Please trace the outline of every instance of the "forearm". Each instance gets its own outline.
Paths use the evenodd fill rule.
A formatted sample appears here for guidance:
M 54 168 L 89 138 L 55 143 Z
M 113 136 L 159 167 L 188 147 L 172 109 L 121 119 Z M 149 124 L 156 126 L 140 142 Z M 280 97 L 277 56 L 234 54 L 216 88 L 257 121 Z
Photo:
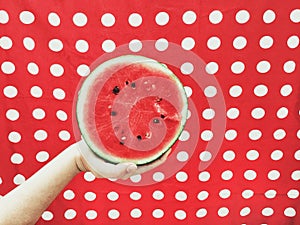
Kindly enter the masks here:
M 76 159 L 78 152 L 76 144 L 74 144 L 67 148 L 32 176 L 30 178 L 0 199 L 0 225 L 5 225 L 7 224 L 12 225 L 35 224 L 41 215 L 62 190 L 73 178 L 79 171 L 76 165 Z

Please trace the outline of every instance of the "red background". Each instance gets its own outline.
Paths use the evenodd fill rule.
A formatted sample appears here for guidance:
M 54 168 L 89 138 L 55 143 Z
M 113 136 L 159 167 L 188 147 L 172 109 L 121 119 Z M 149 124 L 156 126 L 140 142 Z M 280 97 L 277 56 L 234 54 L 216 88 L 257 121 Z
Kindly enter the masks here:
M 220 224 L 300 224 L 299 189 L 300 132 L 299 107 L 300 74 L 299 67 L 300 5 L 298 0 L 284 1 L 270 1 L 266 0 L 253 2 L 245 1 L 209 1 L 205 0 L 195 1 L 69 1 L 8 1 L 0 0 L 0 66 L 0 102 L 0 138 L 0 194 L 3 195 L 27 178 L 66 147 L 75 141 L 72 128 L 72 102 L 78 83 L 82 77 L 78 71 L 80 65 L 89 65 L 108 50 L 102 45 L 105 40 L 112 40 L 117 47 L 133 40 L 157 40 L 161 38 L 180 45 L 186 37 L 192 37 L 195 43 L 191 50 L 204 60 L 208 65 L 219 65 L 211 68 L 222 89 L 226 105 L 227 115 L 225 139 L 215 159 L 205 171 L 211 175 L 207 181 L 202 179 L 203 171 L 198 171 L 199 155 L 204 150 L 207 140 L 200 134 L 198 147 L 180 173 L 162 182 L 144 187 L 123 186 L 107 180 L 88 180 L 88 173 L 77 176 L 56 199 L 43 215 L 38 224 Z M 209 124 L 204 112 L 208 105 L 195 98 L 201 126 L 200 131 L 204 136 L 209 129 Z M 188 77 L 178 73 L 184 85 L 190 85 L 193 91 L 192 99 L 198 93 L 203 94 L 201 89 L 189 82 Z M 143 22 L 137 27 L 130 25 L 128 18 L 133 13 L 139 13 Z M 63 49 L 57 52 L 48 47 L 51 39 L 59 39 L 63 44 Z M 114 15 L 115 23 L 109 27 L 100 20 L 106 12 Z M 169 20 L 166 24 L 160 25 L 155 21 L 159 12 L 167 12 Z M 82 39 L 88 43 L 88 51 L 81 53 L 76 48 L 76 41 Z M 77 26 L 75 13 L 84 13 L 88 22 L 83 26 Z M 231 67 L 236 60 L 244 63 L 245 69 L 237 75 Z M 53 64 L 60 64 L 65 71 L 59 76 L 54 76 L 50 69 Z M 34 16 L 34 21 L 24 25 L 22 11 L 30 11 Z M 261 61 L 268 61 L 272 67 L 263 74 L 257 66 Z M 218 37 L 222 44 L 215 49 L 210 49 L 211 37 Z M 50 13 L 57 13 L 61 22 L 56 26 L 51 25 Z M 30 62 L 34 62 L 39 68 L 38 74 L 31 74 L 27 67 Z M 249 136 L 254 129 L 261 130 L 262 136 L 257 140 L 252 140 Z M 40 119 L 35 118 L 33 113 L 36 108 L 44 110 L 46 116 Z M 197 20 L 186 23 L 186 11 L 193 11 Z M 263 118 L 254 118 L 257 106 L 265 110 Z M 23 41 L 26 36 L 32 38 L 35 44 L 32 49 Z M 273 41 L 268 48 L 263 44 L 264 36 L 271 36 Z M 256 177 L 252 180 L 247 179 L 248 170 L 256 171 Z M 163 199 L 156 199 L 153 193 L 159 189 L 164 195 Z M 66 94 L 60 98 L 53 91 L 58 87 Z M 198 198 L 198 194 L 205 190 L 209 195 L 206 199 Z M 135 200 L 130 197 L 133 192 L 139 192 L 142 198 Z M 242 91 L 240 95 L 231 88 L 235 85 L 241 86 Z M 59 109 L 65 112 L 67 120 L 56 115 Z M 230 190 L 230 197 L 219 194 L 222 189 Z M 249 198 L 245 198 L 245 190 L 251 190 L 255 193 Z M 228 159 L 229 149 L 235 153 L 235 158 Z M 180 198 L 178 191 L 184 191 L 188 198 Z M 238 109 L 239 114 L 236 118 L 232 113 L 232 108 Z M 179 178 L 183 171 L 188 177 L 187 181 Z M 159 218 L 156 209 L 164 210 L 163 216 Z M 88 196 L 89 192 L 93 192 L 96 198 L 91 200 Z M 241 10 L 246 10 L 250 18 L 244 17 Z M 268 16 L 271 9 L 275 16 L 274 20 Z M 231 139 L 232 130 L 236 130 L 237 136 Z M 245 215 L 245 207 L 250 207 L 250 213 Z M 47 136 L 41 140 L 39 135 L 46 132 Z M 221 13 L 222 17 L 218 20 L 213 16 Z M 224 214 L 222 207 L 226 207 L 229 212 Z M 228 170 L 233 173 L 227 180 Z M 279 129 L 283 129 L 285 133 L 282 137 Z M 241 23 L 239 15 L 246 20 Z M 240 35 L 245 38 L 234 39 Z M 267 195 L 276 191 L 274 196 Z M 258 157 L 250 153 L 259 153 Z M 279 172 L 281 176 L 273 178 Z M 284 155 L 277 157 L 278 152 Z M 12 63 L 14 69 L 10 72 Z M 242 44 L 246 38 L 246 45 Z

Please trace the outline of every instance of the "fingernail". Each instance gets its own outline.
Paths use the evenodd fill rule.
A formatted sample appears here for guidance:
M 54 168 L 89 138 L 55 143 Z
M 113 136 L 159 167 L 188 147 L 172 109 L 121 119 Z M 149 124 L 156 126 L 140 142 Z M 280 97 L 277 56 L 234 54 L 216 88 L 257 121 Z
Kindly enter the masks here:
M 132 164 L 127 167 L 127 172 L 130 173 L 136 170 L 137 168 L 138 167 L 134 164 Z

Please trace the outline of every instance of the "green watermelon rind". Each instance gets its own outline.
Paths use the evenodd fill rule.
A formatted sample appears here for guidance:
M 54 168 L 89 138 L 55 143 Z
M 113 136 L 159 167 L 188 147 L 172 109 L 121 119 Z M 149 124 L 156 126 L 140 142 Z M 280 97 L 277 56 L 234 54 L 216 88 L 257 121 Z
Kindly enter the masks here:
M 173 146 L 180 136 L 184 128 L 187 119 L 188 109 L 188 102 L 186 93 L 184 89 L 183 85 L 176 75 L 164 64 L 152 59 L 143 56 L 137 55 L 124 55 L 109 60 L 104 62 L 94 69 L 86 78 L 82 84 L 80 89 L 78 93 L 78 97 L 76 105 L 76 117 L 79 128 L 81 132 L 82 137 L 90 149 L 99 157 L 106 161 L 111 163 L 116 164 L 123 162 L 132 162 L 138 165 L 143 165 L 148 164 L 158 159 L 163 155 Z M 86 104 L 85 100 L 87 96 L 88 92 L 88 88 L 92 83 L 96 77 L 107 69 L 114 65 L 118 65 L 124 63 L 129 64 L 136 63 L 150 63 L 149 62 L 154 63 L 150 65 L 155 67 L 163 72 L 171 78 L 176 83 L 179 88 L 183 103 L 183 108 L 181 114 L 182 118 L 180 126 L 178 131 L 172 140 L 167 143 L 163 149 L 156 154 L 149 157 L 142 158 L 136 159 L 129 159 L 110 154 L 104 150 L 98 148 L 88 134 L 87 128 L 85 127 L 84 118 L 84 109 Z M 144 65 L 149 66 L 148 64 Z

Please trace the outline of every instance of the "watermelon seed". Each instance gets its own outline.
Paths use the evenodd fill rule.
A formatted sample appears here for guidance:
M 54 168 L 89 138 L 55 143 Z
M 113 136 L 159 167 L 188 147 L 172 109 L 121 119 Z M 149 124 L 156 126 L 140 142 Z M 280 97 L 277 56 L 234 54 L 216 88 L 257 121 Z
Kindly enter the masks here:
M 133 89 L 136 88 L 136 84 L 134 83 L 135 82 L 131 83 L 131 86 Z
M 128 85 L 129 83 L 129 81 L 125 81 L 125 84 Z
M 139 134 L 137 137 L 138 140 L 141 140 L 142 138 L 141 134 L 140 136 Z
M 159 119 L 155 119 L 154 118 L 153 123 L 159 123 Z
M 120 91 L 120 90 L 118 86 L 115 86 L 112 91 L 116 96 Z
M 163 120 L 165 117 L 165 115 L 161 114 L 160 116 Z
M 111 111 L 111 116 L 116 116 L 118 114 L 114 111 Z
M 156 102 L 158 102 L 162 101 L 162 98 L 160 97 L 156 97 Z
M 121 143 L 119 144 L 124 145 L 124 142 L 122 141 L 119 142 Z

